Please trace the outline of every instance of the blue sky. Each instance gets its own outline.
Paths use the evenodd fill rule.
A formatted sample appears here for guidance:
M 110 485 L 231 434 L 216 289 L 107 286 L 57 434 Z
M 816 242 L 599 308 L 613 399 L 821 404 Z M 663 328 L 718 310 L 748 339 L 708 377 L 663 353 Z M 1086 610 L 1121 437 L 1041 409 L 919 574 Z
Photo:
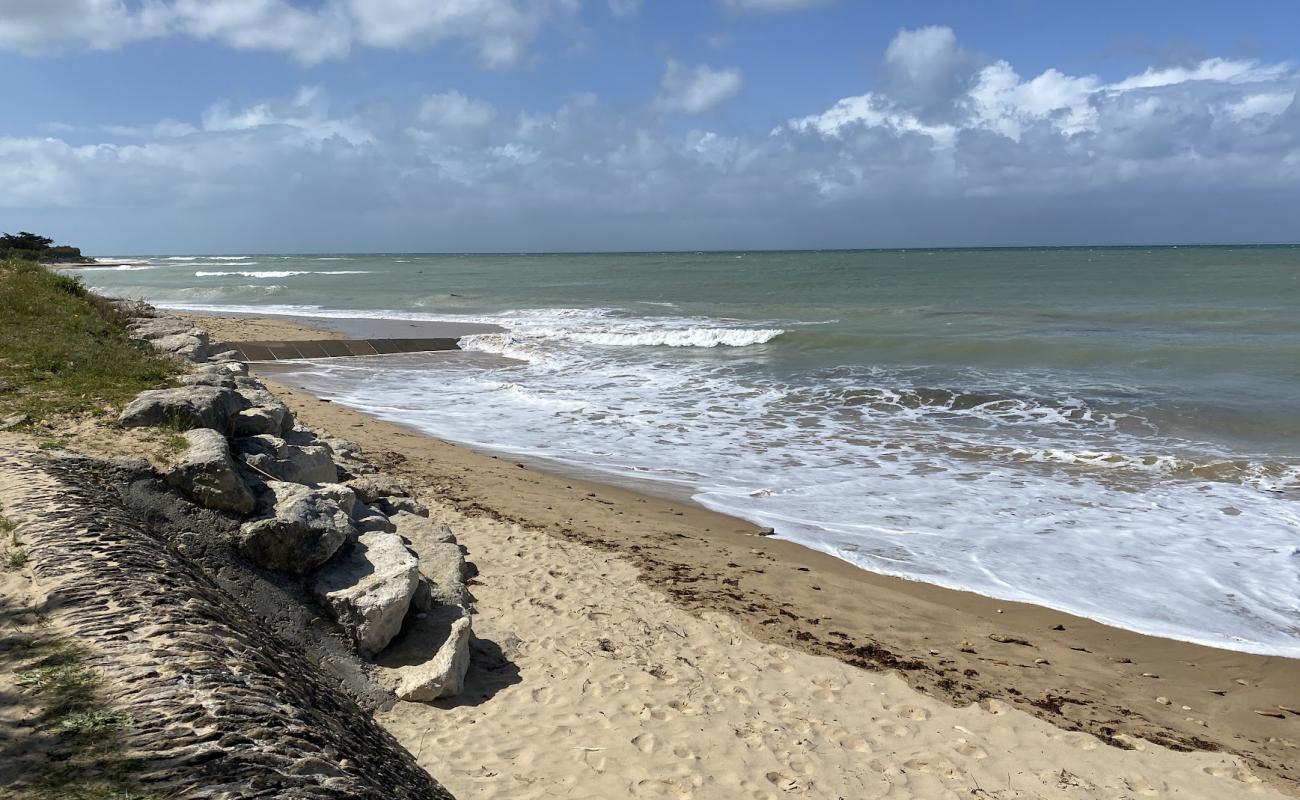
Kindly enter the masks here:
M 0 71 L 7 103 L 0 130 L 0 227 L 38 229 L 98 252 L 397 250 L 541 250 L 903 246 L 1297 240 L 1294 205 L 1300 199 L 1299 6 L 1289 3 L 856 2 L 849 0 L 326 0 L 0 0 Z

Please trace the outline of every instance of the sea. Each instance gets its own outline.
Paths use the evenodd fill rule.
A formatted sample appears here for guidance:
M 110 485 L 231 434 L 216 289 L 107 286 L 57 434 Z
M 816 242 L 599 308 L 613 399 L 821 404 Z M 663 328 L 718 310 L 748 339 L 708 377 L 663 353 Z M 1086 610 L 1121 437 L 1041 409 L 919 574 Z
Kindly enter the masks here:
M 464 444 L 681 494 L 871 571 L 1053 608 L 1147 634 L 1262 654 L 1300 657 L 1300 245 L 758 252 L 471 254 L 178 255 L 131 258 L 126 266 L 79 272 L 95 290 L 195 311 L 491 323 L 502 331 L 462 338 L 464 353 L 325 360 L 298 364 L 296 378 L 340 403 Z

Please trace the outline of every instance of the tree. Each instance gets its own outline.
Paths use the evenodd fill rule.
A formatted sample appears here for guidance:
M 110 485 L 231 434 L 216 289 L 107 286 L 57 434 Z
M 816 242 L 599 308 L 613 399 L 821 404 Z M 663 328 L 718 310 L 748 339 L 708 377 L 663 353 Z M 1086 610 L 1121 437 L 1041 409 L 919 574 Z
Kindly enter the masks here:
M 25 231 L 20 231 L 17 235 L 5 233 L 0 236 L 0 250 L 17 250 L 32 251 L 38 254 L 49 248 L 53 243 L 53 239 Z

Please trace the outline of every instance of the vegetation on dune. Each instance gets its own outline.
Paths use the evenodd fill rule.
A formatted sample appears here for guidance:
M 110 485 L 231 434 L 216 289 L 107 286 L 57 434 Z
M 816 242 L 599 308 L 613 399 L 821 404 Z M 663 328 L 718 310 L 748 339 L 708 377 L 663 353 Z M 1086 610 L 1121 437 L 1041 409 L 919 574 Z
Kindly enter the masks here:
M 31 260 L 0 260 L 0 420 L 17 416 L 35 421 L 56 415 L 87 412 L 100 413 L 120 405 L 143 390 L 160 385 L 176 374 L 179 368 L 145 343 L 129 340 L 124 321 L 112 305 L 86 290 L 79 279 L 51 272 Z
M 150 796 L 137 792 L 133 778 L 139 768 L 138 762 L 122 755 L 121 735 L 135 722 L 130 714 L 107 708 L 98 697 L 98 672 L 86 663 L 86 653 L 61 638 L 35 638 L 22 641 L 14 650 L 23 663 L 15 673 L 18 691 L 37 699 L 40 704 L 40 714 L 34 734 L 48 739 L 43 766 L 35 767 L 31 775 L 10 788 L 15 797 L 33 800 L 84 799 L 144 800 Z

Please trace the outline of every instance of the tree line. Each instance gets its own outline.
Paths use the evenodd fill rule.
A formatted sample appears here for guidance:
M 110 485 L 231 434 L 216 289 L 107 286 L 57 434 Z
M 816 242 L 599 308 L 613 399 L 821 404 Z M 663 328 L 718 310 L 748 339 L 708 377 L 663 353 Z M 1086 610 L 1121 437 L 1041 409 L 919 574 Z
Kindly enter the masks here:
M 52 238 L 21 230 L 18 234 L 0 233 L 0 259 L 19 259 L 49 262 L 81 262 L 87 260 L 82 254 L 79 248 L 65 245 L 54 245 Z

